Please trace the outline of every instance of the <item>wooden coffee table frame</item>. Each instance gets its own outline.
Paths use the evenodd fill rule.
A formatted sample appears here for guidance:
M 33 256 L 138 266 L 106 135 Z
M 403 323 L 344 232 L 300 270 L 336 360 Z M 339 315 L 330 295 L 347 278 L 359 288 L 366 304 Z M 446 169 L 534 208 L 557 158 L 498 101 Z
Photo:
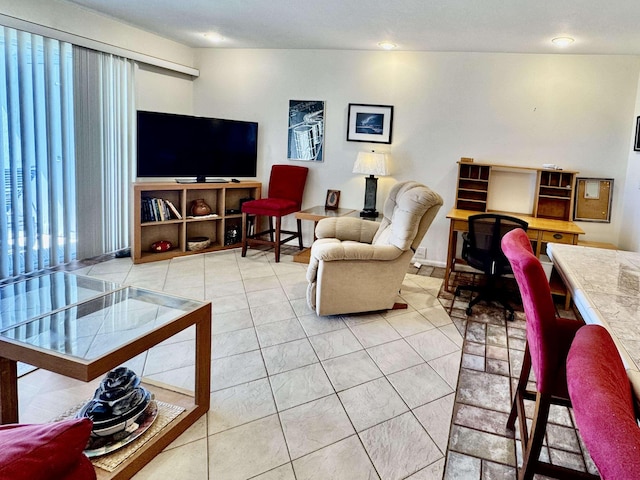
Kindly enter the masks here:
M 18 423 L 17 361 L 18 361 L 72 378 L 87 382 L 95 379 L 130 359 L 195 324 L 195 391 L 193 396 L 148 382 L 143 383 L 154 393 L 156 399 L 184 407 L 184 411 L 123 463 L 113 473 L 96 468 L 98 479 L 122 479 L 129 478 L 151 460 L 198 419 L 208 411 L 210 403 L 211 333 L 211 303 L 207 303 L 146 334 L 122 345 L 94 360 L 85 360 L 0 337 L 0 412 L 0 424 Z

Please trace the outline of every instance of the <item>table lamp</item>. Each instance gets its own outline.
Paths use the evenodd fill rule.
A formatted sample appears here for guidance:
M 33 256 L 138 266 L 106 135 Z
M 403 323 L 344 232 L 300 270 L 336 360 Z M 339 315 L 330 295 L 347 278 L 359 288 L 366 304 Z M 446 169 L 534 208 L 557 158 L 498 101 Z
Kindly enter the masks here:
M 372 152 L 359 152 L 353 168 L 353 173 L 357 173 L 369 175 L 366 179 L 364 203 L 364 207 L 360 214 L 361 217 L 370 218 L 375 218 L 380 215 L 376 210 L 376 206 L 377 184 L 378 180 L 375 176 L 384 176 L 390 174 L 388 163 L 388 154 Z

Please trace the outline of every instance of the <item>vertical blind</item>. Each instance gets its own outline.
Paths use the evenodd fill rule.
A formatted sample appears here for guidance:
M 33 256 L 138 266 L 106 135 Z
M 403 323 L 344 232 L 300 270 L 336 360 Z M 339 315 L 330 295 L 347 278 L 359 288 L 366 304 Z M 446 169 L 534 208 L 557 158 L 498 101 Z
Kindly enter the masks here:
M 78 229 L 81 234 L 78 240 L 78 258 L 88 258 L 122 249 L 130 245 L 130 234 L 129 223 L 131 204 L 130 186 L 134 177 L 135 113 L 134 90 L 134 61 L 112 55 L 74 46 L 74 90 L 77 98 L 75 109 L 78 166 L 77 164 Z
M 7 278 L 73 260 L 76 254 L 75 179 L 72 48 L 70 44 L 0 26 L 0 154 L 4 173 L 0 177 L 3 193 L 0 197 L 0 278 Z

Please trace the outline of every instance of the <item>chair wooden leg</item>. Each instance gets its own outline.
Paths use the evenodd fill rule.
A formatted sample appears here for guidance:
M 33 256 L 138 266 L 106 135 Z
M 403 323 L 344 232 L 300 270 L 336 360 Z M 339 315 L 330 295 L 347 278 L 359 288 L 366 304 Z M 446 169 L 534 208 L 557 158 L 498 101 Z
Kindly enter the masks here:
M 297 226 L 298 238 L 299 248 L 301 251 L 304 247 L 303 248 L 303 243 L 301 227 L 301 220 L 299 219 L 297 219 Z
M 247 213 L 243 213 L 242 216 L 242 251 L 241 256 L 244 257 L 246 256 L 247 246 Z
M 278 263 L 280 259 L 280 250 L 281 228 L 281 218 L 279 215 L 277 218 L 276 216 L 275 238 L 275 262 Z
M 523 441 L 523 464 L 518 476 L 518 480 L 532 480 L 534 476 L 544 438 L 549 413 L 551 396 L 538 393 L 536 400 L 531 433 L 526 444 Z M 526 418 L 521 419 L 526 423 Z M 524 411 L 522 413 L 524 418 Z
M 507 423 L 507 428 L 514 429 L 516 419 L 518 415 L 518 402 L 522 402 L 522 393 L 525 392 L 529 377 L 531 368 L 531 358 L 528 344 L 526 342 L 521 371 L 513 401 L 511 411 Z

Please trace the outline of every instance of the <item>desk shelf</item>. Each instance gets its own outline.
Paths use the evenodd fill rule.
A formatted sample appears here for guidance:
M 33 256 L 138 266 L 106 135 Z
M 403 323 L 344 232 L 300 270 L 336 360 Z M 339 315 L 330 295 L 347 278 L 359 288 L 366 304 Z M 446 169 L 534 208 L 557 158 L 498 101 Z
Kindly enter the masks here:
M 488 204 L 489 192 L 492 188 L 492 172 L 501 170 L 536 175 L 536 186 L 534 194 L 532 211 L 525 213 L 535 217 L 568 221 L 572 220 L 576 178 L 578 171 L 552 170 L 540 168 L 473 162 L 459 162 L 456 198 L 456 208 L 483 213 L 492 210 Z
M 459 174 L 457 188 L 457 195 L 456 208 L 484 212 L 487 210 L 487 202 L 491 167 L 484 165 L 479 165 L 467 163 L 460 163 Z

